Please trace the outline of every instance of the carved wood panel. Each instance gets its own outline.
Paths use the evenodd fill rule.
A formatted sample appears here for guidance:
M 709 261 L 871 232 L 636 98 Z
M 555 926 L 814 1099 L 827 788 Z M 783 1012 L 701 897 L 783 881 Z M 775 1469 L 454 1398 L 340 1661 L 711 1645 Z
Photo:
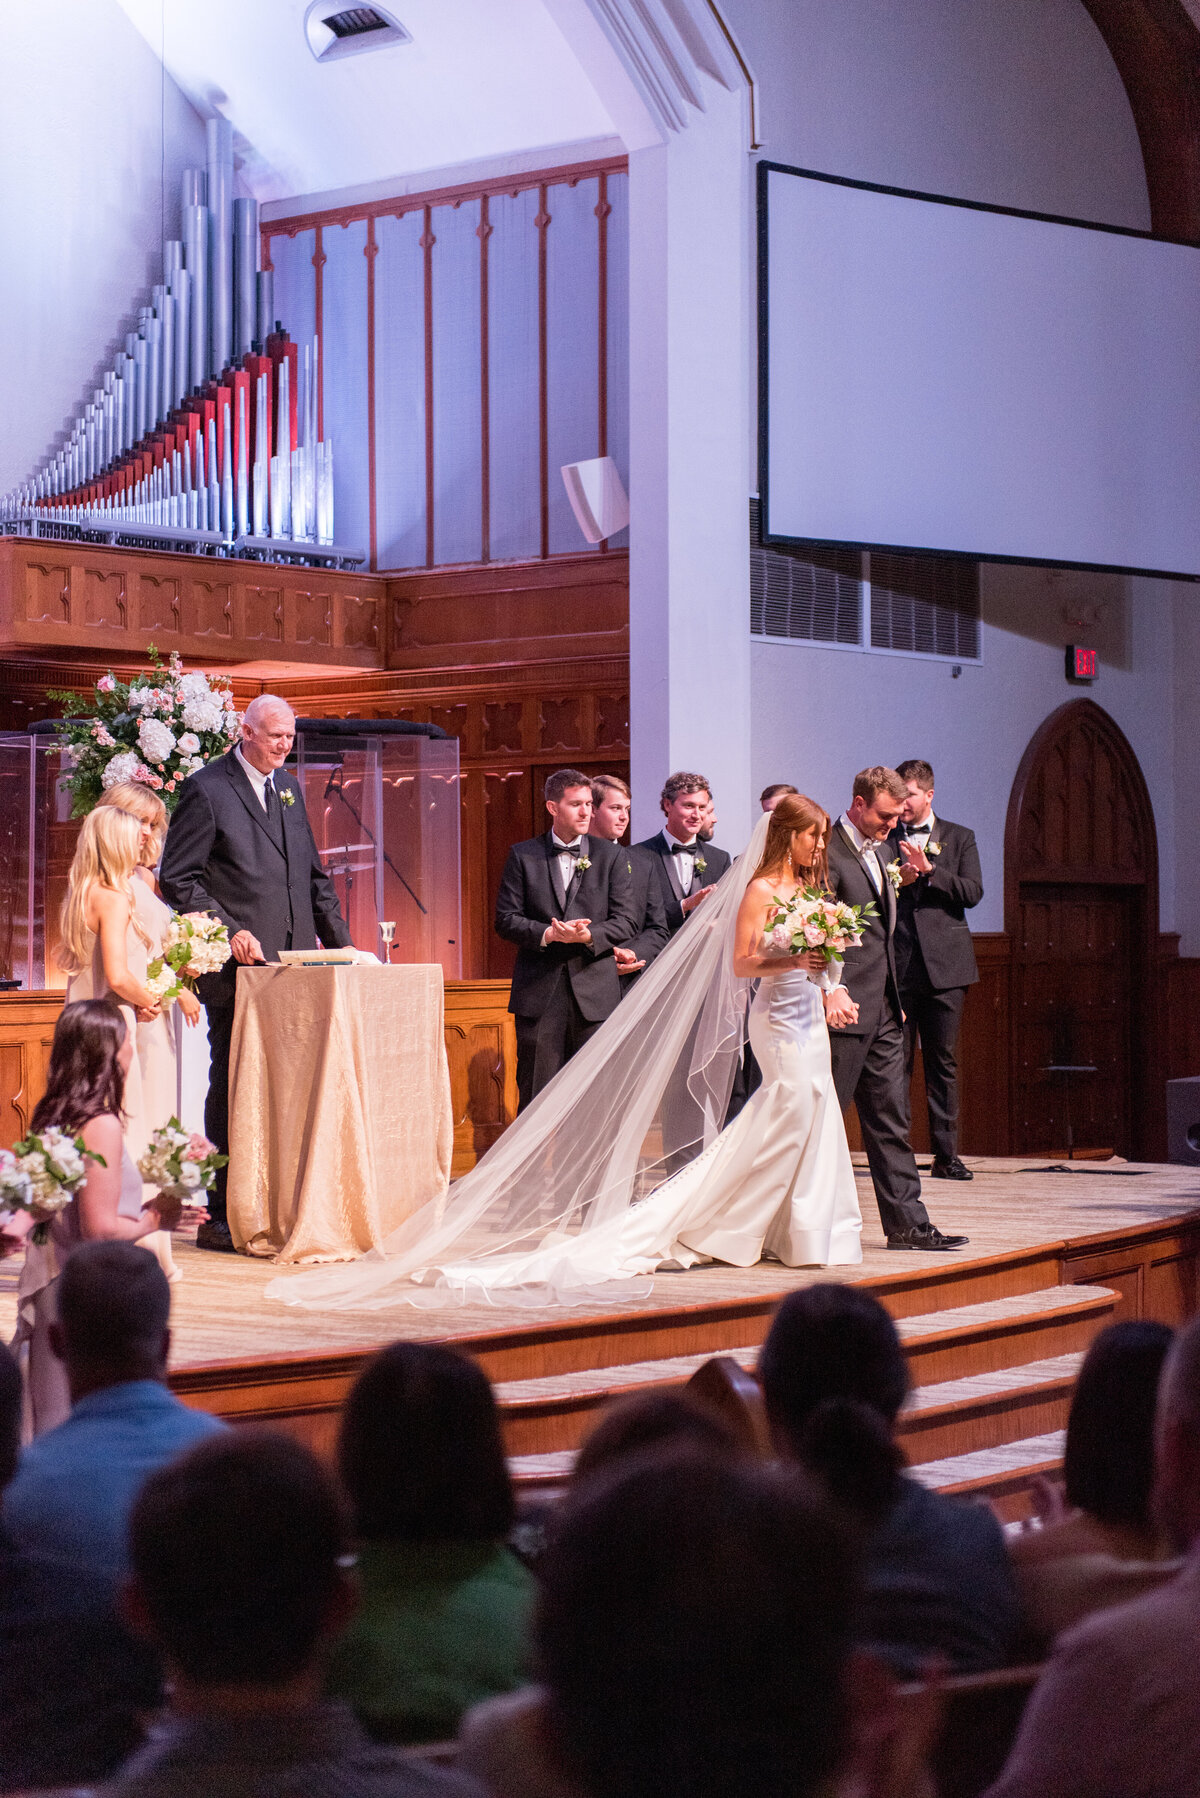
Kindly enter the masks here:
M 188 625 L 189 634 L 201 639 L 218 638 L 231 643 L 234 639 L 232 592 L 230 582 L 224 581 L 195 580 L 191 583 Z
M 299 645 L 328 645 L 332 643 L 332 602 L 328 592 L 299 590 L 294 594 L 295 618 L 295 638 Z
M 239 634 L 249 645 L 259 646 L 264 643 L 282 644 L 285 637 L 285 603 L 283 589 L 274 583 L 248 583 L 241 588 L 241 614 Z
M 101 569 L 84 566 L 75 570 L 72 614 L 91 630 L 100 627 L 115 631 L 123 631 L 127 628 L 128 618 L 125 593 L 126 579 L 124 572 L 116 569 Z
M 24 586 L 24 621 L 30 624 L 69 624 L 71 620 L 71 574 L 69 565 L 31 560 L 26 564 Z
M 137 628 L 160 638 L 177 635 L 181 627 L 181 583 L 177 576 L 160 577 L 143 571 L 136 582 L 137 608 Z

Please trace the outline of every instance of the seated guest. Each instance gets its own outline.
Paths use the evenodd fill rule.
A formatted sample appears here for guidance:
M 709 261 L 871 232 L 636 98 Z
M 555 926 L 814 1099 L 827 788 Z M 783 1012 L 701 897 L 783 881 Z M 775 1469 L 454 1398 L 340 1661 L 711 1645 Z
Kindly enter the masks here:
M 687 1451 L 645 1456 L 583 1485 L 566 1505 L 542 1566 L 534 1639 L 542 1689 L 490 1706 L 466 1722 L 460 1765 L 482 1777 L 498 1797 L 665 1798 L 799 1798 L 837 1790 L 855 1755 L 850 1691 L 861 1714 L 875 1703 L 878 1687 L 865 1668 L 851 1668 L 851 1617 L 855 1586 L 851 1550 L 836 1521 L 788 1474 Z
M 128 1241 L 83 1243 L 67 1261 L 58 1283 L 59 1318 L 49 1326 L 51 1348 L 64 1362 L 73 1409 L 64 1423 L 34 1440 L 25 1451 L 4 1502 L 3 1520 L 15 1541 L 26 1550 L 59 1557 L 111 1581 L 119 1581 L 127 1567 L 126 1531 L 130 1505 L 147 1475 L 192 1444 L 225 1428 L 215 1417 L 183 1406 L 166 1388 L 170 1297 L 169 1284 L 158 1262 Z
M 777 1311 L 758 1364 L 771 1431 L 780 1454 L 798 1461 L 826 1487 L 835 1503 L 858 1521 L 865 1561 L 861 1635 L 903 1677 L 913 1677 L 932 1657 L 941 1657 L 954 1672 L 976 1672 L 1004 1665 L 1015 1637 L 1018 1613 L 1013 1574 L 1000 1526 L 989 1509 L 931 1492 L 902 1471 L 904 1459 L 893 1438 L 894 1423 L 909 1390 L 908 1369 L 895 1325 L 881 1304 L 858 1286 L 822 1283 L 789 1294 Z
M 1154 1419 L 1160 1377 L 1173 1335 L 1168 1327 L 1151 1321 L 1128 1321 L 1108 1327 L 1091 1345 L 1080 1372 L 1068 1420 L 1064 1468 L 1065 1498 L 1069 1511 L 1009 1542 L 1029 1630 L 1041 1645 L 1087 1615 L 1155 1588 L 1180 1570 L 1169 1541 L 1151 1511 L 1154 1470 Z
M 632 886 L 632 898 L 636 924 L 635 935 L 626 943 L 614 946 L 613 955 L 622 983 L 622 994 L 630 989 L 638 975 L 669 941 L 666 919 L 653 859 L 640 849 L 627 846 L 625 855 Z M 592 784 L 592 833 L 616 844 L 620 843 L 630 824 L 631 795 L 627 784 L 616 776 L 602 775 L 594 778 Z
M 110 1584 L 61 1561 L 21 1550 L 0 1525 L 0 1791 L 9 1792 L 101 1778 L 111 1773 L 142 1739 L 141 1714 L 156 1708 L 162 1697 L 155 1657 L 129 1636 L 114 1614 Z M 7 1486 L 17 1464 L 22 1398 L 21 1377 L 12 1355 L 0 1344 L 0 1494 Z
M 353 1581 L 342 1566 L 346 1546 L 341 1509 L 331 1480 L 310 1452 L 282 1435 L 238 1430 L 202 1444 L 149 1478 L 134 1508 L 130 1526 L 132 1581 L 127 1601 L 131 1618 L 164 1657 L 172 1703 L 152 1738 L 95 1798 L 298 1798 L 302 1794 L 341 1794 L 348 1798 L 479 1798 L 467 1781 L 369 1742 L 348 1711 L 321 1698 L 325 1654 L 354 1606 Z
M 771 812 L 783 797 L 790 795 L 798 795 L 798 789 L 793 785 L 786 783 L 777 783 L 766 786 L 760 795 L 760 805 L 763 812 L 767 813 Z
M 1147 1798 L 1200 1792 L 1200 1682 L 1196 1677 L 1196 1646 L 1200 1633 L 1200 1321 L 1193 1321 L 1176 1336 L 1163 1371 L 1157 1403 L 1155 1510 L 1185 1559 L 1180 1575 L 1153 1592 L 1094 1615 L 1059 1636 L 1046 1669 L 1030 1699 L 1008 1762 L 988 1798 Z
M 648 1392 L 620 1399 L 607 1406 L 581 1446 L 573 1468 L 572 1487 L 601 1472 L 608 1474 L 614 1467 L 648 1451 L 686 1448 L 731 1460 L 746 1452 L 732 1428 L 716 1411 L 696 1401 L 685 1392 L 665 1390 Z
M 523 1679 L 527 1624 L 533 1596 L 532 1577 L 504 1544 L 514 1520 L 513 1497 L 491 1387 L 476 1363 L 443 1347 L 401 1342 L 381 1352 L 364 1370 L 345 1403 L 339 1447 L 339 1470 L 353 1509 L 363 1603 L 332 1656 L 329 1690 L 350 1704 L 374 1739 L 395 1742 L 441 1739 L 454 1734 L 463 1710 L 482 1698 L 517 1687 Z

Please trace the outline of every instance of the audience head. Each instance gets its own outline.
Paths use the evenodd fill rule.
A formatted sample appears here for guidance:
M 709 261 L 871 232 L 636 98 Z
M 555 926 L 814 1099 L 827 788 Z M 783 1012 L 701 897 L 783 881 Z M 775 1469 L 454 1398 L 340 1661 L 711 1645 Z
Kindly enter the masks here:
M 712 1409 L 695 1401 L 683 1392 L 663 1391 L 635 1395 L 610 1404 L 583 1442 L 574 1465 L 573 1480 L 575 1484 L 653 1450 L 688 1448 L 720 1458 L 734 1458 L 745 1451 L 732 1427 Z
M 166 1276 L 155 1257 L 132 1242 L 98 1240 L 82 1244 L 67 1260 L 59 1279 L 58 1320 L 50 1325 L 50 1341 L 55 1354 L 64 1362 L 73 1401 L 93 1391 L 133 1381 L 165 1379 L 170 1340 L 170 1292 Z
M 565 768 L 554 772 L 546 779 L 544 790 L 546 809 L 550 816 L 551 827 L 561 842 L 570 843 L 590 829 L 593 805 L 591 778 L 577 769 Z
M 629 824 L 631 805 L 631 793 L 627 784 L 616 776 L 602 775 L 594 778 L 591 783 L 592 804 L 591 833 L 615 843 L 622 838 Z
M 868 842 L 882 842 L 900 820 L 908 794 L 907 785 L 897 772 L 885 766 L 876 765 L 862 770 L 856 775 L 853 783 L 851 804 L 847 814 L 852 824 Z
M 772 1434 L 780 1454 L 798 1460 L 843 1505 L 869 1526 L 887 1512 L 895 1496 L 902 1460 L 891 1433 L 909 1389 L 908 1370 L 895 1324 L 881 1303 L 859 1286 L 824 1282 L 792 1292 L 778 1308 L 759 1359 L 758 1370 Z
M 22 1379 L 16 1359 L 5 1344 L 0 1343 L 0 1495 L 10 1482 L 16 1470 L 20 1450 L 23 1400 Z
M 660 805 L 665 817 L 666 828 L 676 840 L 685 843 L 697 836 L 705 821 L 707 804 L 711 801 L 711 788 L 705 776 L 687 772 L 676 772 L 667 779 L 660 797 Z
M 934 789 L 934 772 L 927 760 L 909 759 L 899 764 L 896 772 L 905 784 L 906 794 L 902 815 L 904 823 L 919 825 L 925 822 L 932 804 Z
M 1155 1516 L 1182 1550 L 1200 1538 L 1200 1318 L 1195 1318 L 1176 1333 L 1161 1374 L 1156 1415 L 1155 1440 L 1156 1469 L 1154 1502 Z
M 331 1479 L 311 1452 L 282 1434 L 242 1430 L 210 1438 L 150 1476 L 135 1503 L 130 1520 L 132 1583 L 127 1605 L 132 1619 L 161 1652 L 177 1689 L 237 1688 L 241 1695 L 280 1690 L 298 1679 L 317 1677 L 320 1648 L 343 1628 L 352 1608 L 351 1588 L 342 1567 L 346 1544 L 343 1514 Z
M 799 790 L 789 783 L 776 783 L 765 787 L 760 796 L 760 804 L 763 812 L 769 813 L 774 810 L 780 799 L 786 795 L 797 794 Z
M 854 1594 L 852 1560 L 838 1525 L 794 1475 L 706 1454 L 647 1455 L 583 1486 L 566 1502 L 539 1571 L 541 1593 L 533 1631 L 552 1745 L 563 1767 L 593 1798 L 797 1798 L 820 1789 L 840 1767 L 847 1738 L 845 1681 Z
M 140 861 L 143 866 L 154 867 L 159 860 L 168 823 L 167 807 L 159 796 L 141 783 L 131 781 L 118 783 L 104 791 L 96 803 L 96 811 L 108 807 L 127 813 L 137 819 L 141 828 L 141 844 Z
M 95 939 L 87 924 L 88 904 L 96 886 L 127 894 L 132 911 L 132 876 L 143 855 L 143 825 L 130 811 L 106 804 L 91 811 L 82 821 L 69 875 L 69 882 L 60 917 L 60 946 L 56 959 L 66 972 L 77 975 L 90 965 Z
M 120 1009 L 109 999 L 75 1001 L 64 1006 L 57 1021 L 51 1046 L 46 1088 L 33 1113 L 30 1126 L 35 1133 L 54 1126 L 73 1135 L 95 1116 L 106 1114 L 121 1116 L 125 1078 L 132 1060 L 133 1045 Z
M 478 1365 L 467 1357 L 437 1345 L 399 1342 L 381 1351 L 363 1370 L 344 1404 L 339 1445 L 339 1471 L 352 1506 L 355 1533 L 360 1539 L 420 1542 L 503 1540 L 512 1526 L 515 1507 L 491 1384 Z
M 1152 1528 L 1152 1493 L 1154 1481 L 1154 1421 L 1161 1374 L 1173 1336 L 1167 1325 L 1149 1321 L 1127 1321 L 1110 1326 L 1094 1339 L 1079 1373 L 1067 1427 L 1064 1469 L 1066 1497 L 1071 1505 L 1107 1525 L 1142 1530 Z
M 830 821 L 827 813 L 815 801 L 794 791 L 781 795 L 770 811 L 770 821 L 756 877 L 767 875 L 778 876 L 791 867 L 802 884 L 828 888 L 826 853 Z
M 261 773 L 268 774 L 283 766 L 292 750 L 296 725 L 295 714 L 288 703 L 275 695 L 261 693 L 251 700 L 242 719 L 241 749 L 247 760 Z

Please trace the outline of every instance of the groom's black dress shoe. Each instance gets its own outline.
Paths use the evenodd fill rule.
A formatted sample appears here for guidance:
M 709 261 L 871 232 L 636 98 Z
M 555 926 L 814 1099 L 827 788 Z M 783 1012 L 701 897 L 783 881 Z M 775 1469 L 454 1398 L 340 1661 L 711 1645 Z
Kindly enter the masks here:
M 957 1156 L 949 1160 L 933 1160 L 930 1172 L 932 1178 L 966 1181 L 972 1180 L 974 1175 Z
M 958 1249 L 968 1244 L 969 1238 L 964 1235 L 945 1235 L 930 1223 L 888 1236 L 887 1246 L 889 1250 L 946 1251 Z
M 227 1222 L 208 1218 L 200 1224 L 197 1231 L 196 1242 L 198 1248 L 212 1251 L 237 1253 Z

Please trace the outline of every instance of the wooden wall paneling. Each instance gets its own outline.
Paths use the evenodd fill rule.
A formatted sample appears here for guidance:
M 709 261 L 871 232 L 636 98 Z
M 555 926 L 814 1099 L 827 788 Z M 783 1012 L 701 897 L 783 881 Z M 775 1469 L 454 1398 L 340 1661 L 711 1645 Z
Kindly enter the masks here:
M 8 1147 L 27 1133 L 34 1108 L 44 1090 L 50 1045 L 62 998 L 61 993 L 21 993 L 0 994 L 0 1146 Z
M 386 576 L 390 621 L 388 667 L 399 670 L 511 668 L 558 660 L 603 655 L 628 657 L 628 551 L 614 551 L 602 559 L 593 555 L 556 556 L 545 562 L 497 563 L 484 567 L 441 568 Z
M 1200 1254 L 1200 1213 L 1189 1218 L 1164 1225 L 1150 1225 L 1107 1243 L 1092 1243 L 1076 1248 L 1068 1245 L 1061 1260 L 1061 1279 L 1063 1284 L 1102 1285 L 1122 1293 L 1121 1318 L 1150 1318 L 1176 1326 L 1196 1315 L 1197 1259 Z M 1136 1185 L 1136 1177 L 1120 1184 Z

